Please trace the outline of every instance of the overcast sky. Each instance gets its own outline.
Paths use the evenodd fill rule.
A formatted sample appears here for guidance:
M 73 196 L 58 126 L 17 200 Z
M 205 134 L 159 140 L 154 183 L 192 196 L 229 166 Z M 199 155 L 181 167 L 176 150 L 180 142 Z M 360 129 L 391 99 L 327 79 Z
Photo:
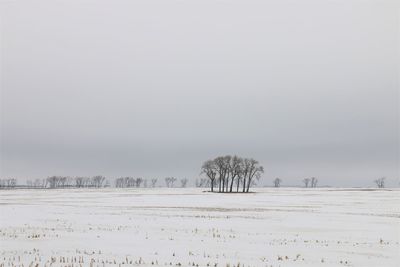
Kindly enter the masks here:
M 394 186 L 400 177 L 399 164 L 400 9 L 397 1 L 326 0 L 312 1 L 221 1 L 100 1 L 94 0 L 36 1 L 0 0 L 1 92 L 1 177 L 40 178 L 52 175 L 91 175 L 102 174 L 109 177 L 128 176 L 151 178 L 171 176 L 193 178 L 198 177 L 202 162 L 209 158 L 230 153 L 258 159 L 266 170 L 262 184 L 270 185 L 275 177 L 283 178 L 283 185 L 301 184 L 301 178 L 317 176 L 321 185 L 346 186 L 373 186 L 372 180 L 385 175 Z

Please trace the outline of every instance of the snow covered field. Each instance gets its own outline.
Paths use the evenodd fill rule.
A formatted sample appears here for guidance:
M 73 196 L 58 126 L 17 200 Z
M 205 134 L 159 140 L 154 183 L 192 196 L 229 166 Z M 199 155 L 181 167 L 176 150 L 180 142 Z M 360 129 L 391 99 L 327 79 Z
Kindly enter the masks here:
M 247 194 L 226 194 L 204 193 L 199 189 L 134 189 L 64 190 L 0 190 L 0 266 L 128 266 L 316 266 L 370 266 L 377 267 L 400 266 L 400 190 L 386 190 L 382 191 L 349 189 L 280 189 L 256 189 L 257 193 Z

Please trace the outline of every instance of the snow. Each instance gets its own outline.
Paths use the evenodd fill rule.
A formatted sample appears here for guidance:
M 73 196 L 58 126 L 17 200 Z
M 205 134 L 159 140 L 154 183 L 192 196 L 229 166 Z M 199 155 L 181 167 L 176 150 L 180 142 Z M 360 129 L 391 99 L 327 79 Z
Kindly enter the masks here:
M 0 190 L 0 266 L 51 266 L 74 266 L 237 266 L 369 266 L 400 266 L 400 191 L 396 189 L 388 190 L 346 189 L 259 188 L 250 194 L 226 194 L 208 193 L 196 188 L 178 189 L 157 188 L 153 189 L 39 190 Z

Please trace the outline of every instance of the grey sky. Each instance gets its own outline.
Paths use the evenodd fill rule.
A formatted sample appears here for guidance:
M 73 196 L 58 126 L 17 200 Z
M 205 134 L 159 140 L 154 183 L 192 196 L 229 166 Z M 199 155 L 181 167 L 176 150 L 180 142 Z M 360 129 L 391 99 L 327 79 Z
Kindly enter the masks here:
M 37 178 L 52 175 L 88 175 L 161 177 L 172 176 L 194 178 L 198 176 L 201 163 L 208 158 L 229 153 L 257 158 L 266 168 L 263 183 L 269 185 L 274 177 L 281 177 L 285 184 L 300 184 L 301 178 L 317 175 L 322 185 L 369 186 L 372 180 L 380 176 L 387 176 L 393 186 L 400 176 L 399 161 L 400 11 L 398 1 L 301 1 L 196 1 L 0 1 L 1 31 L 1 177 Z

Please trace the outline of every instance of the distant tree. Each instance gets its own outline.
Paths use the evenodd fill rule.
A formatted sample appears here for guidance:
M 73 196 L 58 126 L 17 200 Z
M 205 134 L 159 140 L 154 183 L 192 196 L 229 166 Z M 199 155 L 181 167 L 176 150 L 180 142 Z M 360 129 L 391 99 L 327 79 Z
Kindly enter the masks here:
M 126 179 L 124 177 L 120 177 L 121 178 L 117 178 L 115 181 L 115 187 L 118 188 L 122 188 L 126 187 Z
M 173 177 L 171 177 L 171 187 L 174 187 L 174 185 L 177 180 L 177 178 Z
M 41 184 L 44 185 L 43 187 L 56 188 L 62 188 L 69 187 L 73 186 L 73 180 L 71 177 L 61 176 L 53 176 L 46 178 L 45 182 L 42 180 Z M 86 183 L 87 179 L 81 181 L 85 181 L 82 183 Z M 75 183 L 77 186 L 77 181 L 75 178 Z M 40 183 L 38 180 L 37 183 Z
M 104 182 L 107 179 L 103 176 L 99 175 L 92 177 L 92 184 L 93 186 L 98 188 L 102 187 Z
M 203 173 L 210 179 L 211 191 L 212 193 L 214 190 L 214 186 L 217 173 L 217 168 L 214 161 L 210 160 L 208 160 L 202 164 L 201 173 Z
M 175 183 L 177 179 L 174 177 L 167 177 L 165 178 L 166 186 L 169 187 L 174 187 L 174 183 Z
M 311 181 L 311 187 L 313 188 L 317 187 L 318 179 L 314 177 L 312 177 L 310 181 Z
M 152 180 L 151 178 L 151 186 L 154 187 L 156 186 L 158 178 L 157 180 L 157 178 L 153 178 Z
M 136 178 L 135 183 L 136 187 L 140 187 L 143 182 L 143 178 Z
M 50 188 L 55 189 L 53 188 L 58 188 L 60 184 L 61 178 L 62 177 L 56 176 L 50 176 L 52 177 L 48 177 L 47 180 L 49 187 Z
M 280 185 L 282 181 L 280 178 L 275 178 L 273 182 L 275 188 L 276 187 L 280 187 Z
M 188 180 L 187 178 L 183 178 L 185 179 L 180 179 L 181 187 L 184 188 L 186 187 Z
M 84 177 L 84 187 L 91 187 L 92 185 L 92 179 L 89 177 Z
M 381 178 L 374 180 L 374 182 L 378 187 L 379 188 L 383 188 L 385 187 L 385 183 L 386 177 L 381 177 Z
M 77 188 L 81 188 L 86 186 L 87 177 L 76 177 L 75 180 L 75 185 Z
M 308 178 L 304 178 L 306 179 L 303 179 L 303 182 L 306 188 L 310 187 L 309 186 L 310 180 L 312 179 Z

